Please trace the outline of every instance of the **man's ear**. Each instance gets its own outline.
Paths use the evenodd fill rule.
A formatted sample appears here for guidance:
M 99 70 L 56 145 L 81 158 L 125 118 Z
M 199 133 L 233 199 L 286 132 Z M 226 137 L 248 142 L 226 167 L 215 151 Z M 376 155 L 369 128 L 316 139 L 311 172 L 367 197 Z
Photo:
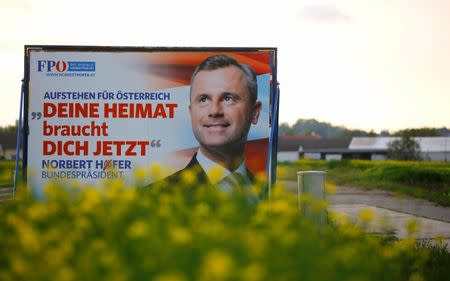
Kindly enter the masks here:
M 253 125 L 257 124 L 258 120 L 262 107 L 262 105 L 260 101 L 256 101 L 255 105 L 253 107 L 252 116 L 252 120 L 251 120 Z

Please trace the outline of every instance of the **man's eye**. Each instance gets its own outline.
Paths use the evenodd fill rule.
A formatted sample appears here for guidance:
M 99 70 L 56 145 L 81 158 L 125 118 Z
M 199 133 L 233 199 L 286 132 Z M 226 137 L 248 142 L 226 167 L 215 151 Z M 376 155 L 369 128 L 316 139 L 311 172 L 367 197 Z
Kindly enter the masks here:
M 205 103 L 207 100 L 207 98 L 205 97 L 200 97 L 199 101 L 202 103 Z
M 232 102 L 233 101 L 233 97 L 231 96 L 225 96 L 224 100 L 227 102 Z

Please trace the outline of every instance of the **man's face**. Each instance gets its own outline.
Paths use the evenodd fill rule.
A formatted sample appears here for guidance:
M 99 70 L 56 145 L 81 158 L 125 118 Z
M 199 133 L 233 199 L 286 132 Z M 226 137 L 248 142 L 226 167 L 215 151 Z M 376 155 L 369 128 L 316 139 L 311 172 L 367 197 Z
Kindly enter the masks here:
M 240 69 L 234 66 L 227 67 L 209 71 L 199 71 L 191 84 L 190 111 L 193 131 L 201 147 L 209 149 L 226 151 L 230 152 L 238 148 L 242 148 L 245 143 L 251 123 L 256 124 L 258 119 L 261 108 L 261 103 L 252 104 L 245 75 Z

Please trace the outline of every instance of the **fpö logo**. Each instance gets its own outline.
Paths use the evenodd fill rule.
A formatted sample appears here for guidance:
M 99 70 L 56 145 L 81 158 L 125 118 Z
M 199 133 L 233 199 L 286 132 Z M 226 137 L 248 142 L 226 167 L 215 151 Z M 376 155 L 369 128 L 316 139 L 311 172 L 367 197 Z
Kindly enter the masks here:
M 96 62 L 77 61 L 73 61 L 57 60 L 59 61 L 51 60 L 37 60 L 37 71 L 46 73 L 47 76 L 95 76 L 96 66 Z

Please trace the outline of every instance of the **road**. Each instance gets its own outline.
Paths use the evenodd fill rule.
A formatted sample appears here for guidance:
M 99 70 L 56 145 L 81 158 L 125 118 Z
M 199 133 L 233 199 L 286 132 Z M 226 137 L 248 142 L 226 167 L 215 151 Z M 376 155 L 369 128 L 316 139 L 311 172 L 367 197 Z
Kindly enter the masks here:
M 337 213 L 346 215 L 351 220 L 357 222 L 359 218 L 359 213 L 363 210 L 370 210 L 374 214 L 374 218 L 369 226 L 369 231 L 374 232 L 381 232 L 389 230 L 399 238 L 404 238 L 409 236 L 406 225 L 411 221 L 415 221 L 419 228 L 416 234 L 418 238 L 425 239 L 440 237 L 447 243 L 447 249 L 450 249 L 450 208 L 441 206 L 426 200 L 405 196 L 400 196 L 390 191 L 378 190 L 367 190 L 353 187 L 337 186 L 336 193 L 327 197 L 329 204 L 328 209 Z M 281 183 L 289 190 L 293 192 L 297 192 L 297 182 L 293 181 L 285 181 Z

